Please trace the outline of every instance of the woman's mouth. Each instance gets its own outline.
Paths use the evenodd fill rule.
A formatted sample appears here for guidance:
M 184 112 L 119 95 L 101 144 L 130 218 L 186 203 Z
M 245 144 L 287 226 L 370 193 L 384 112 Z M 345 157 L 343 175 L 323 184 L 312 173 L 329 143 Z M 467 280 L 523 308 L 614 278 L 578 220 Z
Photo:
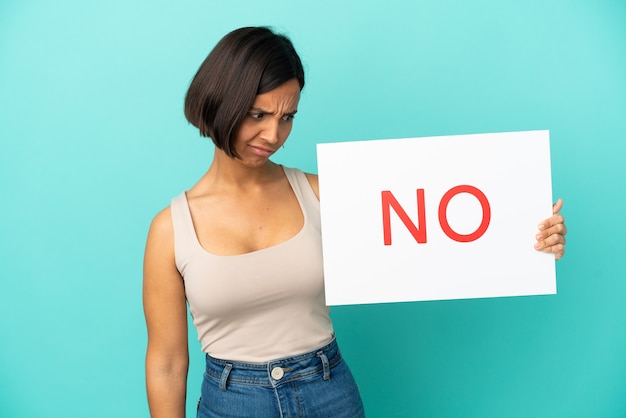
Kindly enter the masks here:
M 249 147 L 252 151 L 256 155 L 264 157 L 268 157 L 273 154 L 273 150 L 262 147 L 255 146 L 251 145 L 249 145 Z

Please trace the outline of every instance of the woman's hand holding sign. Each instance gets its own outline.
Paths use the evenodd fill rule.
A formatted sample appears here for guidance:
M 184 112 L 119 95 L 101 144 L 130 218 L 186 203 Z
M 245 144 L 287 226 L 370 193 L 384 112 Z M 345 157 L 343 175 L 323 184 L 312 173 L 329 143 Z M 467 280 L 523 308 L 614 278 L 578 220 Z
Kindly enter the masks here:
M 567 229 L 565 225 L 563 216 L 559 213 L 563 205 L 562 199 L 559 199 L 553 206 L 553 216 L 545 220 L 538 225 L 539 232 L 536 236 L 537 242 L 535 245 L 535 249 L 549 253 L 554 253 L 556 261 L 558 260 L 564 255 L 566 239 Z

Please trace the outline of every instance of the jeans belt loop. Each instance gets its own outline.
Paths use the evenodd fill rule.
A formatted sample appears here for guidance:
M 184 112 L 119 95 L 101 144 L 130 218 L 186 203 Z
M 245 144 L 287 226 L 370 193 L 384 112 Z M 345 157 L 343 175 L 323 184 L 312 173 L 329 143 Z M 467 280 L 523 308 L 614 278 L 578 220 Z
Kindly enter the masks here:
M 323 351 L 318 351 L 317 356 L 321 359 L 323 367 L 323 380 L 325 381 L 329 381 L 330 379 L 330 371 L 329 362 L 327 357 Z
M 228 378 L 233 366 L 231 363 L 226 363 L 223 372 L 221 376 L 219 388 L 223 391 L 226 391 L 226 386 Z

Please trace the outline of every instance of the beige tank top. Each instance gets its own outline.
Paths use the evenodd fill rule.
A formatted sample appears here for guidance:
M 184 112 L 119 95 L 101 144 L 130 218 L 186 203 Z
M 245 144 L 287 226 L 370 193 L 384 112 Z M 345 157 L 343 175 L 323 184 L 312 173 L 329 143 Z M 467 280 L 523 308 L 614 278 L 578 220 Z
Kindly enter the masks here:
M 185 192 L 172 200 L 171 207 L 174 229 L 176 265 L 184 280 L 186 296 L 203 351 L 217 358 L 239 361 L 262 362 L 306 352 L 327 343 L 334 336 L 324 293 L 319 202 L 303 172 L 296 169 L 284 168 L 285 173 L 301 207 L 304 217 L 303 227 L 295 236 L 277 245 L 254 252 L 232 256 L 217 256 L 205 251 L 197 239 Z

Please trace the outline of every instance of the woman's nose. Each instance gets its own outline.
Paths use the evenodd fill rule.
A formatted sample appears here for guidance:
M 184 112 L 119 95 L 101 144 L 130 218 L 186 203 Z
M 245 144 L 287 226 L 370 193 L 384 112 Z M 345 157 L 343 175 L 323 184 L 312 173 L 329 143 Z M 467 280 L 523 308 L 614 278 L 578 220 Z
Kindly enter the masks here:
M 262 132 L 262 137 L 267 143 L 274 144 L 278 142 L 279 121 L 274 120 L 268 120 Z

